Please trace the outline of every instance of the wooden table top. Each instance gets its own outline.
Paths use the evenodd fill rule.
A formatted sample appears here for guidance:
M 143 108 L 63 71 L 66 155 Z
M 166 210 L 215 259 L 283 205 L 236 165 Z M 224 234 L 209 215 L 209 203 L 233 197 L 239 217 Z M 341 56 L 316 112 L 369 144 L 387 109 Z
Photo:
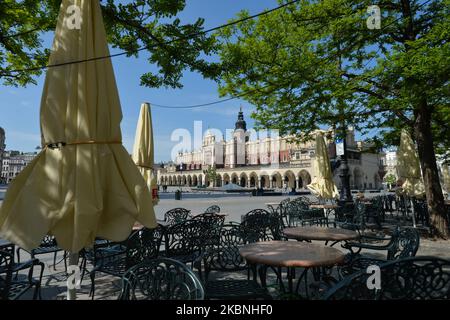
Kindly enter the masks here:
M 302 240 L 314 240 L 333 241 L 337 241 L 354 240 L 359 238 L 359 234 L 355 231 L 351 230 L 336 228 L 309 227 L 292 227 L 290 228 L 286 228 L 282 231 L 288 238 Z
M 330 266 L 343 262 L 345 254 L 336 248 L 311 243 L 287 241 L 267 241 L 265 242 L 258 242 L 246 245 L 239 249 L 241 256 L 251 263 L 261 264 L 279 267 L 303 267 L 307 268 L 311 267 Z
M 339 207 L 338 205 L 334 204 L 311 204 L 310 207 L 313 208 L 330 209 L 334 209 Z

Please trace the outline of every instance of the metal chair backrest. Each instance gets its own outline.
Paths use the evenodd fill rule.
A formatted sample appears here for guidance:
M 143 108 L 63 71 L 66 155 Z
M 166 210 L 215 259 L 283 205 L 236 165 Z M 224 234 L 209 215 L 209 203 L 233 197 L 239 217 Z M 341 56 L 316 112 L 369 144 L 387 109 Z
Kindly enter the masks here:
M 172 225 L 185 221 L 189 218 L 190 214 L 191 211 L 187 209 L 183 208 L 175 208 L 168 211 L 164 214 L 164 218 L 165 222 L 169 225 Z
M 193 271 L 184 264 L 178 261 L 168 258 L 156 258 L 156 259 L 144 261 L 128 270 L 122 277 L 122 290 L 119 299 L 124 300 L 200 300 L 204 299 L 204 289 L 200 281 Z
M 323 295 L 323 299 L 328 300 L 421 300 L 450 299 L 450 261 L 434 257 L 411 257 L 408 258 L 390 261 L 380 265 L 380 289 L 369 289 L 368 282 L 372 283 L 370 278 L 373 274 L 364 270 L 359 271 L 343 279 Z
M 231 222 L 224 225 L 220 231 L 220 239 L 218 243 L 205 253 L 205 265 L 206 277 L 210 271 L 212 270 L 219 271 L 237 271 L 246 269 L 246 262 L 239 253 L 239 248 L 246 243 L 245 231 L 240 224 Z
M 203 223 L 202 229 L 202 233 L 201 235 L 204 241 L 204 246 L 210 246 L 216 244 L 219 240 L 220 235 L 220 231 L 225 221 L 225 216 L 212 213 L 204 213 L 194 217 L 193 220 L 199 221 Z
M 266 210 L 262 209 L 254 209 L 245 214 L 242 218 L 241 226 L 245 232 L 246 242 L 253 242 L 273 240 L 278 240 L 281 236 L 281 221 L 276 214 L 272 214 Z
M 408 227 L 397 227 L 394 231 L 392 235 L 391 239 L 388 245 L 388 249 L 387 260 L 402 259 L 400 258 L 414 257 L 418 250 L 420 243 L 420 235 L 417 229 Z
M 164 236 L 165 254 L 168 256 L 190 255 L 197 252 L 201 252 L 206 244 L 204 240 L 203 233 L 205 229 L 205 223 L 199 219 L 191 219 L 171 226 L 165 229 Z
M 161 228 L 150 229 L 146 228 L 143 228 L 132 233 L 126 241 L 126 264 L 128 268 L 133 266 L 144 261 L 156 258 L 158 256 L 161 244 L 162 238 L 162 232 Z
M 220 213 L 220 207 L 217 205 L 211 205 L 213 206 L 209 206 L 205 211 L 205 213 Z

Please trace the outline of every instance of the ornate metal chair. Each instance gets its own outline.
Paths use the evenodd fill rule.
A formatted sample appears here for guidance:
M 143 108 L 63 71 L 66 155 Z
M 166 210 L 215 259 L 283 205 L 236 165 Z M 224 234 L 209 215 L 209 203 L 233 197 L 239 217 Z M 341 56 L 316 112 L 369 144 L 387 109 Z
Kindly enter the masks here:
M 441 259 L 434 257 L 411 257 L 384 263 L 380 265 L 381 289 L 369 289 L 367 283 L 372 274 L 362 270 L 343 279 L 323 295 L 323 299 L 328 300 L 355 300 L 359 299 L 364 300 L 434 300 L 439 299 L 446 300 L 450 299 L 450 261 Z
M 167 225 L 173 225 L 182 222 L 186 221 L 190 217 L 190 213 L 191 211 L 184 208 L 175 208 L 168 211 L 164 214 L 164 221 L 165 221 Z
M 328 226 L 328 220 L 324 213 L 323 209 L 318 208 L 316 209 L 298 209 L 292 212 L 289 216 L 289 225 L 290 227 L 310 225 Z
M 289 222 L 288 219 L 288 213 L 287 208 L 289 201 L 290 203 L 290 198 L 286 198 L 280 202 L 278 206 L 269 204 L 267 206 L 270 213 L 277 216 L 280 221 L 282 229 L 283 228 L 287 227 Z
M 122 277 L 122 290 L 119 299 L 124 300 L 202 300 L 204 297 L 204 290 L 200 281 L 194 273 L 184 264 L 176 260 L 165 258 L 158 258 L 145 261 L 129 269 Z
M 205 210 L 205 213 L 220 213 L 220 207 L 217 205 L 213 205 L 209 207 Z
M 366 243 L 346 242 L 342 247 L 349 249 L 350 253 L 347 257 L 347 263 L 341 267 L 340 272 L 345 276 L 366 268 L 370 265 L 379 265 L 387 261 L 410 257 L 414 257 L 418 250 L 420 242 L 420 237 L 419 233 L 416 229 L 407 227 L 402 228 L 397 227 L 390 238 L 370 237 L 366 236 L 363 238 L 378 240 L 388 240 L 388 243 L 383 245 L 378 245 Z M 386 251 L 387 253 L 386 260 L 371 258 L 359 254 L 362 249 L 366 249 L 378 251 Z
M 290 198 L 286 198 L 280 202 L 279 208 L 278 208 L 280 216 L 282 222 L 282 226 L 283 228 L 288 226 L 288 213 L 287 208 L 289 201 L 290 203 Z
M 160 255 L 180 261 L 186 264 L 190 264 L 192 268 L 197 267 L 201 273 L 201 260 L 204 249 L 209 243 L 205 239 L 212 235 L 212 228 L 207 225 L 203 219 L 191 219 L 171 226 L 165 229 L 164 236 L 164 250 Z
M 254 270 L 254 276 L 253 280 L 237 279 L 232 275 L 228 278 L 222 279 L 224 274 L 228 272 L 233 272 L 247 270 L 249 267 L 239 253 L 239 247 L 246 243 L 246 231 L 241 225 L 234 223 L 228 223 L 223 226 L 220 233 L 220 239 L 219 243 L 212 247 L 208 248 L 204 255 L 205 277 L 205 287 L 206 299 L 271 299 L 271 297 L 264 288 L 261 287 L 256 281 L 256 273 Z M 221 276 L 219 280 L 210 280 L 209 275 L 211 271 L 219 272 Z
M 334 224 L 342 228 L 356 231 L 361 234 L 363 233 L 366 228 L 366 206 L 362 203 L 357 201 L 353 204 L 347 204 L 343 206 L 339 206 L 339 207 L 335 209 L 335 219 Z
M 111 244 L 100 245 L 95 248 L 94 253 L 94 267 L 90 273 L 91 283 L 91 290 L 90 294 L 94 300 L 95 290 L 95 275 L 97 271 L 121 278 L 127 270 L 141 262 L 156 258 L 159 253 L 161 242 L 162 233 L 160 228 L 151 229 L 143 228 L 132 233 L 127 240 L 120 245 L 125 247 L 125 250 L 119 248 L 116 254 L 110 250 L 102 250 L 106 246 Z
M 15 300 L 20 298 L 25 292 L 34 287 L 33 300 L 40 298 L 40 291 L 43 272 L 44 268 L 44 264 L 37 259 L 32 259 L 22 263 L 14 263 L 14 244 L 9 245 L 5 245 L 0 248 L 0 300 Z M 23 270 L 29 270 L 26 280 L 19 279 L 17 275 L 13 278 L 13 274 Z M 40 266 L 40 271 L 38 279 L 33 279 L 34 267 Z
M 214 245 L 218 243 L 220 236 L 220 230 L 224 224 L 225 220 L 225 216 L 212 213 L 204 213 L 194 217 L 193 220 L 200 221 L 203 223 L 203 230 L 202 235 L 204 243 L 204 247 Z
M 279 216 L 275 213 L 269 213 L 268 211 L 261 209 L 252 210 L 242 217 L 242 221 L 240 226 L 245 243 L 249 243 L 261 241 L 280 240 L 286 240 L 286 239 L 282 231 L 283 225 Z M 267 266 L 260 266 L 260 274 L 264 280 L 267 269 Z M 269 267 L 277 274 L 281 274 L 281 267 L 276 270 L 272 267 Z M 247 279 L 250 280 L 250 268 L 248 268 L 248 274 Z
M 56 272 L 56 261 L 58 252 L 63 251 L 61 248 L 59 248 L 56 240 L 54 236 L 46 235 L 43 239 L 39 247 L 30 251 L 31 258 L 33 259 L 38 255 L 46 254 L 50 253 L 54 253 L 53 262 L 53 267 Z M 25 249 L 18 247 L 16 251 L 17 251 L 17 260 L 19 264 L 20 262 L 20 251 L 22 250 L 26 251 Z M 65 270 L 67 270 L 66 252 L 64 251 L 63 261 L 64 261 Z
M 241 227 L 245 232 L 246 242 L 252 242 L 274 240 L 280 240 L 282 237 L 282 229 L 281 221 L 277 215 L 269 212 L 263 209 L 255 209 L 250 211 L 242 217 Z

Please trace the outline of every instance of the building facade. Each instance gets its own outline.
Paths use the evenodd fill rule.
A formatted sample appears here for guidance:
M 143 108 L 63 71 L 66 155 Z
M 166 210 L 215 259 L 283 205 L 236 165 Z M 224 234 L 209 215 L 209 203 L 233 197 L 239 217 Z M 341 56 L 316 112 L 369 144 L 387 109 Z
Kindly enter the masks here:
M 252 130 L 247 130 L 242 109 L 238 115 L 232 137 L 226 141 L 217 139 L 209 130 L 204 134 L 202 148 L 188 152 L 180 152 L 173 163 L 167 163 L 163 169 L 158 170 L 158 183 L 162 185 L 175 186 L 197 186 L 220 187 L 231 183 L 250 188 L 301 190 L 306 188 L 316 173 L 312 163 L 315 156 L 315 141 L 313 133 L 310 140 L 299 143 L 294 141 L 292 136 L 284 137 L 267 135 L 263 138 L 250 139 Z M 350 184 L 353 189 L 382 189 L 383 160 L 384 154 L 363 152 L 365 146 L 361 141 L 355 141 L 355 134 L 353 129 L 349 127 L 347 139 L 347 156 L 350 169 Z M 325 135 L 336 184 L 340 188 L 339 167 L 340 163 L 339 158 L 336 154 L 336 148 L 333 130 L 328 130 Z M 214 169 L 215 174 L 211 175 L 209 169 Z
M 1 126 L 0 128 L 0 164 L 2 164 L 3 155 L 6 147 L 6 142 L 5 144 L 6 138 L 5 131 Z M 1 169 L 0 172 L 1 174 Z M 1 184 L 1 179 L 0 182 Z
M 7 151 L 4 152 L 1 164 L 1 171 L 0 178 L 1 182 L 6 184 L 11 182 L 36 156 L 38 154 L 35 152 L 25 153 L 21 153 L 17 151 Z

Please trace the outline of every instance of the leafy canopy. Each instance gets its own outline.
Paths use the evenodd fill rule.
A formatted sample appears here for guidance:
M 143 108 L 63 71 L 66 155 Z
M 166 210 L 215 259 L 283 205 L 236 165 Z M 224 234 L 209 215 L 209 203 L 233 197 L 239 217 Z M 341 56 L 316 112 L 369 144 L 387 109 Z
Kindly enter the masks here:
M 109 43 L 115 48 L 129 52 L 128 56 L 145 56 L 149 63 L 149 70 L 144 70 L 141 79 L 141 85 L 151 87 L 166 87 L 181 88 L 182 71 L 186 69 L 202 73 L 206 77 L 213 78 L 217 74 L 218 66 L 207 61 L 206 57 L 215 53 L 216 49 L 215 37 L 202 34 L 192 39 L 186 36 L 202 31 L 204 20 L 199 17 L 194 23 L 184 24 L 175 16 L 185 8 L 185 0 L 141 0 L 123 1 L 103 0 L 101 4 Z M 0 78 L 4 85 L 25 86 L 30 83 L 36 83 L 36 79 L 44 70 L 37 70 L 22 72 L 10 72 L 16 70 L 36 68 L 47 64 L 50 50 L 43 47 L 42 35 L 46 32 L 53 32 L 55 28 L 61 0 L 1 0 L 0 5 Z M 156 71 L 150 71 L 150 66 L 156 66 Z M 139 52 L 137 50 L 143 47 L 148 48 Z M 179 38 L 184 38 L 179 41 L 172 41 Z
M 409 1 L 382 1 L 378 3 L 382 13 L 381 29 L 368 29 L 366 22 L 368 16 L 367 7 L 373 5 L 373 1 L 333 0 L 312 1 L 304 0 L 299 3 L 265 16 L 219 31 L 218 36 L 221 40 L 220 56 L 224 67 L 220 83 L 220 94 L 244 94 L 243 98 L 258 107 L 253 115 L 259 126 L 278 129 L 281 134 L 294 134 L 300 131 L 308 133 L 322 125 L 329 126 L 352 125 L 364 134 L 375 128 L 381 129 L 381 135 L 398 136 L 396 130 L 406 125 L 412 127 L 420 100 L 424 99 L 432 115 L 432 126 L 439 143 L 448 143 L 450 138 L 448 133 L 449 103 L 450 45 L 448 41 L 450 35 L 449 0 Z M 238 19 L 247 16 L 248 12 L 240 12 Z

